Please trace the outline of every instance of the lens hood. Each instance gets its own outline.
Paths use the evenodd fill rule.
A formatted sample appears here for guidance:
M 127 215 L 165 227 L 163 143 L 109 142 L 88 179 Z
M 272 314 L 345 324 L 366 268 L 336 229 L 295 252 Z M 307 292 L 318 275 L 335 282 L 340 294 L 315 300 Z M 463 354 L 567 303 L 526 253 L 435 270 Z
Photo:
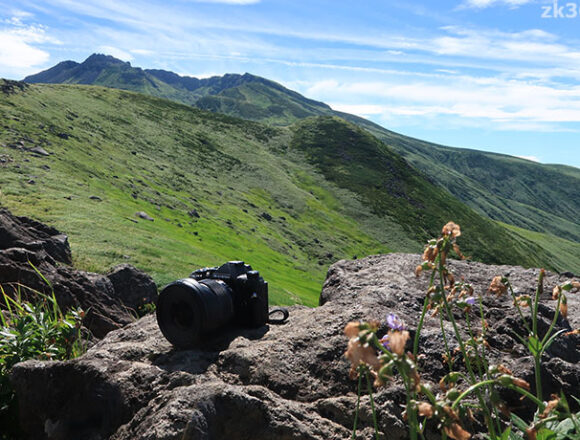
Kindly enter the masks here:
M 205 279 L 199 282 L 190 278 L 184 278 L 171 283 L 164 288 L 159 295 L 156 311 L 157 320 L 161 331 L 168 341 L 179 348 L 188 348 L 197 345 L 203 336 L 227 324 L 234 315 L 234 308 L 231 289 L 224 282 L 217 280 Z

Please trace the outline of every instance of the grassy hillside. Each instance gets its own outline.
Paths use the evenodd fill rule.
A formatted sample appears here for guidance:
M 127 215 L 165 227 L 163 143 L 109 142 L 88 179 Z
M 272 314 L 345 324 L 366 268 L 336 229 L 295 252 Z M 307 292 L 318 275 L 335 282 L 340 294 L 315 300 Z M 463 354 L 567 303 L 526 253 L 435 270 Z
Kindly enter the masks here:
M 508 156 L 465 149 L 449 148 L 397 134 L 360 117 L 334 111 L 324 103 L 311 100 L 274 82 L 248 74 L 240 75 L 231 74 L 205 79 L 182 77 L 171 72 L 156 70 L 143 70 L 109 56 L 93 55 L 81 64 L 68 61 L 26 79 L 35 82 L 95 84 L 136 91 L 154 96 L 163 97 L 211 111 L 277 126 L 288 126 L 304 118 L 323 115 L 338 116 L 364 128 L 388 145 L 437 184 L 481 214 L 491 219 L 532 231 L 551 234 L 576 243 L 580 243 L 580 220 L 577 215 L 580 209 L 580 170 L 570 167 L 539 164 Z
M 550 256 L 523 236 L 508 233 L 461 204 L 420 175 L 383 144 L 355 126 L 339 119 L 322 117 L 306 120 L 290 128 L 276 128 L 199 110 L 180 104 L 129 92 L 98 87 L 69 85 L 33 85 L 26 87 L 1 87 L 0 108 L 3 129 L 0 133 L 1 203 L 16 213 L 41 219 L 69 234 L 76 264 L 85 269 L 102 271 L 117 263 L 129 262 L 151 273 L 160 285 L 188 274 L 192 269 L 240 258 L 259 270 L 270 283 L 272 302 L 316 304 L 328 264 L 339 259 L 390 251 L 420 251 L 425 238 L 436 234 L 443 223 L 454 218 L 466 231 L 465 245 L 477 260 L 537 265 Z M 555 260 L 555 269 L 577 271 L 578 267 Z M 154 222 L 137 217 L 140 211 L 146 212 Z
M 366 129 L 402 155 L 408 162 L 428 175 L 432 180 L 478 212 L 492 219 L 533 231 L 551 234 L 580 244 L 580 219 L 577 214 L 580 210 L 580 169 L 559 165 L 545 165 L 514 157 L 474 150 L 445 147 L 398 134 L 363 119 L 349 115 L 341 115 Z
M 378 219 L 348 192 L 339 190 L 325 179 L 297 153 L 285 154 L 291 133 L 286 129 L 278 129 L 197 110 L 176 103 L 122 91 L 95 87 L 53 85 L 28 87 L 0 94 L 0 111 L 3 127 L 0 138 L 2 204 L 19 214 L 33 216 L 54 225 L 69 234 L 76 264 L 88 270 L 105 270 L 117 263 L 130 262 L 151 273 L 159 284 L 187 275 L 193 269 L 234 259 L 244 259 L 269 280 L 273 302 L 316 304 L 328 264 L 337 259 L 388 251 L 393 248 L 419 251 L 419 245 L 402 234 L 395 233 L 390 237 L 382 231 L 396 231 L 398 226 L 387 219 Z M 135 215 L 142 210 L 155 220 L 143 220 Z
M 317 167 L 328 180 L 357 194 L 378 215 L 387 214 L 404 227 L 407 234 L 422 243 L 431 238 L 444 218 L 452 218 L 463 228 L 462 247 L 466 254 L 490 263 L 509 263 L 533 266 L 548 266 L 556 268 L 578 267 L 580 253 L 562 258 L 555 246 L 546 250 L 544 236 L 529 234 L 525 231 L 507 228 L 480 215 L 438 186 L 434 185 L 414 169 L 392 149 L 365 131 L 336 117 L 320 117 L 307 119 L 294 126 L 293 148 L 304 151 L 311 163 Z M 569 249 L 580 248 L 580 244 L 565 241 Z

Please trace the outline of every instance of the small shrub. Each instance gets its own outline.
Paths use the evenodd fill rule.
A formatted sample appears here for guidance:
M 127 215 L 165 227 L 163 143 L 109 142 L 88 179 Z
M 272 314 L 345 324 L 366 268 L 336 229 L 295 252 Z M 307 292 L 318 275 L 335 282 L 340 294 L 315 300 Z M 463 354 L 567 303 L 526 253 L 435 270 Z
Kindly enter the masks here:
M 73 310 L 63 313 L 57 303 L 53 291 L 50 296 L 16 283 L 16 298 L 11 298 L 0 284 L 0 294 L 6 309 L 0 311 L 0 424 L 3 428 L 0 438 L 9 439 L 16 434 L 16 406 L 15 395 L 9 380 L 9 376 L 13 366 L 19 362 L 31 359 L 48 360 L 67 360 L 81 355 L 85 350 L 82 337 L 82 320 L 85 314 L 81 309 Z M 36 298 L 34 302 L 23 300 L 23 293 L 27 293 Z

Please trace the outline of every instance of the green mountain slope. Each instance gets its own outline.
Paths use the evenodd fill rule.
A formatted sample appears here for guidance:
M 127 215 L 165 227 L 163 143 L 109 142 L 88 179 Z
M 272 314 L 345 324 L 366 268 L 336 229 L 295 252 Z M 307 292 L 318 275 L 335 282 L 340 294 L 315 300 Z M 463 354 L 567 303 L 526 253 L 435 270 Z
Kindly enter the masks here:
M 407 137 L 390 131 L 357 117 L 357 123 L 390 146 L 414 166 L 426 173 L 436 182 L 458 198 L 479 212 L 492 219 L 533 231 L 551 234 L 575 242 L 580 242 L 580 172 L 577 168 L 560 165 L 545 165 L 510 156 L 467 149 L 450 148 Z
M 570 167 L 538 164 L 513 157 L 471 150 L 445 147 L 398 134 L 357 116 L 334 111 L 324 103 L 310 100 L 274 82 L 251 75 L 227 75 L 205 79 L 182 77 L 171 72 L 156 70 L 142 70 L 108 56 L 94 55 L 81 64 L 67 61 L 39 74 L 25 78 L 31 82 L 96 84 L 135 91 L 173 100 L 215 112 L 278 126 L 287 126 L 307 117 L 325 115 L 338 116 L 364 128 L 388 145 L 437 184 L 484 216 L 513 226 L 562 238 L 573 243 L 580 243 L 580 220 L 577 214 L 580 210 L 580 170 Z
M 315 305 L 328 264 L 337 259 L 395 250 L 420 252 L 424 239 L 436 234 L 444 222 L 454 218 L 466 231 L 464 245 L 479 260 L 536 265 L 551 256 L 524 237 L 497 227 L 428 182 L 383 144 L 355 126 L 335 118 L 311 118 L 289 128 L 277 128 L 199 110 L 173 102 L 124 91 L 91 86 L 51 85 L 12 86 L 4 82 L 0 88 L 0 113 L 3 129 L 0 133 L 0 202 L 17 214 L 37 217 L 68 233 L 76 262 L 83 269 L 104 271 L 113 264 L 128 261 L 151 273 L 160 285 L 180 277 L 201 266 L 218 264 L 231 259 L 242 259 L 253 265 L 270 283 L 273 302 Z M 577 270 L 580 266 L 560 266 L 558 261 L 554 269 Z M 149 221 L 137 216 L 142 210 L 155 220 Z

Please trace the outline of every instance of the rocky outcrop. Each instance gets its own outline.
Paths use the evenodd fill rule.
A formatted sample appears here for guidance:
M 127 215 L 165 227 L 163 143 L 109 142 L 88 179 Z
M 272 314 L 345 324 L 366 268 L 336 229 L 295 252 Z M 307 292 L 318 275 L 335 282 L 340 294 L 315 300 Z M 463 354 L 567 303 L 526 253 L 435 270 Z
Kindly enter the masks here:
M 384 320 L 386 313 L 394 312 L 404 319 L 410 329 L 414 329 L 422 306 L 427 280 L 415 277 L 413 272 L 420 259 L 418 255 L 391 254 L 352 261 L 340 261 L 330 267 L 318 308 L 290 307 L 290 320 L 285 325 L 271 325 L 252 330 L 229 329 L 214 336 L 197 349 L 177 350 L 164 339 L 153 316 L 148 316 L 122 329 L 110 333 L 78 360 L 51 363 L 31 361 L 19 364 L 13 369 L 12 381 L 18 395 L 22 428 L 29 439 L 218 439 L 241 440 L 320 439 L 328 440 L 350 438 L 356 401 L 356 383 L 348 378 L 349 365 L 343 356 L 347 342 L 342 330 L 347 322 L 360 319 Z M 518 326 L 511 300 L 485 294 L 494 275 L 508 275 L 519 294 L 533 292 L 538 271 L 506 266 L 490 266 L 469 262 L 451 262 L 453 270 L 473 283 L 477 294 L 484 295 L 485 314 L 489 325 L 489 362 L 502 362 L 519 376 L 533 383 L 532 362 L 512 333 Z M 546 355 L 543 378 L 546 393 L 563 389 L 574 392 L 580 389 L 579 335 L 559 338 Z M 401 417 L 404 394 L 401 384 L 394 380 L 376 393 L 380 429 L 387 439 L 406 438 L 406 427 Z M 441 360 L 442 341 L 438 319 L 427 319 L 420 341 L 423 358 L 420 363 L 422 380 L 437 382 L 445 370 Z M 555 274 L 546 276 L 546 293 L 540 312 L 543 327 L 553 315 L 553 303 L 548 294 L 552 286 L 566 279 Z M 569 321 L 559 319 L 558 326 L 562 328 L 580 327 L 580 302 L 577 294 L 568 296 Z M 371 438 L 372 426 L 368 397 L 361 401 L 360 438 Z M 450 325 L 446 322 L 446 332 L 451 332 Z
M 136 311 L 143 304 L 157 301 L 157 289 L 152 279 L 143 272 L 129 265 L 123 265 L 113 269 L 109 276 L 75 270 L 69 265 L 72 260 L 67 236 L 53 228 L 25 217 L 14 216 L 5 209 L 0 209 L 0 284 L 8 295 L 15 296 L 19 295 L 32 300 L 35 295 L 34 290 L 50 295 L 53 291 L 58 303 L 64 309 L 81 307 L 87 312 L 83 323 L 95 337 L 101 338 L 111 331 L 133 322 L 137 315 Z

